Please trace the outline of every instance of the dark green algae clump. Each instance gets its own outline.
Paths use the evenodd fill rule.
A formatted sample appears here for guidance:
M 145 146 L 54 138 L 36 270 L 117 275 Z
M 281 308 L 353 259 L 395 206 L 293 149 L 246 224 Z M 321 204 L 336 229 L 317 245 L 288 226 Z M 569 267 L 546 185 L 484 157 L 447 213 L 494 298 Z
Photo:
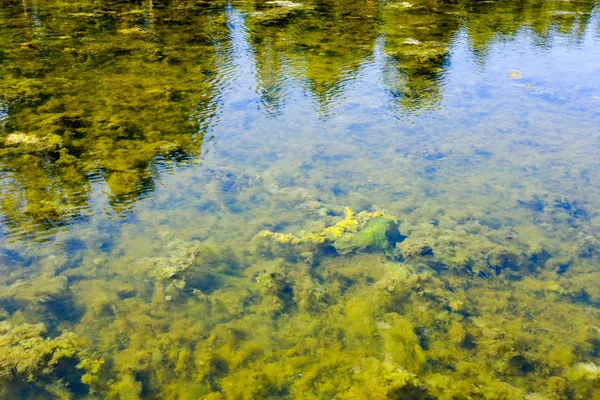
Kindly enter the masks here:
M 0 327 L 0 374 L 6 399 L 17 393 L 27 398 L 83 398 L 135 399 L 142 398 L 199 399 L 337 398 L 342 399 L 592 399 L 600 396 L 600 311 L 600 293 L 588 283 L 598 273 L 588 266 L 597 261 L 598 253 L 580 254 L 571 267 L 578 276 L 553 272 L 551 258 L 539 256 L 544 252 L 515 237 L 502 241 L 492 232 L 471 235 L 457 227 L 454 231 L 428 224 L 412 228 L 405 237 L 399 232 L 403 222 L 383 211 L 346 211 L 344 217 L 326 218 L 321 226 L 295 233 L 263 231 L 240 247 L 218 245 L 210 240 L 185 241 L 164 233 L 159 256 L 134 260 L 125 267 L 106 265 L 103 273 L 84 267 L 63 273 L 73 281 L 69 288 L 59 284 L 52 290 L 36 289 L 33 283 L 20 290 L 18 281 L 0 303 L 5 309 Z M 60 298 L 80 313 L 74 322 L 32 325 L 37 315 L 52 315 L 53 302 Z M 63 368 L 73 368 L 81 382 L 66 381 Z M 54 271 L 61 271 L 60 260 L 54 260 Z M 13 311 L 17 301 L 23 311 Z

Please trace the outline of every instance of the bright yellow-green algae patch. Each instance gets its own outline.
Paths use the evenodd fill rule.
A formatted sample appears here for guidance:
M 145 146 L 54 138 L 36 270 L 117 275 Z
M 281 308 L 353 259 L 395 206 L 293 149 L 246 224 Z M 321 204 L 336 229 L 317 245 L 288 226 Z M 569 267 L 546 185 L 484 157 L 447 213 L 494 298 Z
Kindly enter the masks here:
M 267 230 L 259 233 L 256 238 L 271 238 L 277 243 L 284 245 L 302 246 L 306 248 L 306 254 L 314 254 L 314 248 L 332 246 L 338 254 L 344 255 L 353 252 L 358 252 L 368 250 L 390 251 L 394 249 L 393 245 L 402 238 L 399 232 L 396 219 L 381 211 L 369 212 L 364 211 L 356 215 L 352 209 L 346 207 L 345 218 L 332 226 L 324 228 L 321 232 L 311 233 L 301 232 L 298 236 L 290 234 L 275 233 Z M 298 247 L 294 249 L 295 253 Z
M 599 396 L 600 294 L 592 283 L 599 279 L 593 267 L 598 255 L 580 254 L 566 274 L 556 274 L 535 260 L 542 250 L 515 237 L 494 243 L 483 234 L 472 235 L 428 225 L 399 234 L 403 222 L 382 211 L 359 212 L 346 209 L 345 216 L 316 228 L 292 234 L 262 231 L 251 241 L 236 240 L 220 246 L 208 241 L 184 241 L 166 233 L 157 256 L 141 260 L 115 259 L 101 269 L 77 267 L 64 275 L 74 282 L 66 289 L 59 284 L 54 291 L 19 291 L 16 285 L 2 303 L 5 307 L 16 301 L 33 304 L 27 314 L 6 312 L 4 338 L 10 341 L 21 331 L 32 331 L 33 351 L 4 346 L 2 377 L 14 369 L 10 355 L 19 353 L 29 381 L 10 380 L 11 390 L 33 383 L 49 394 L 50 377 L 59 378 L 52 368 L 56 348 L 66 348 L 67 356 L 88 373 L 82 375 L 84 386 L 61 385 L 61 394 L 71 388 L 72 395 L 116 399 L 156 398 L 191 399 L 339 398 L 344 399 L 591 399 Z M 52 313 L 52 298 L 70 296 L 70 303 L 81 315 L 63 335 L 48 337 L 41 325 L 34 325 L 38 306 Z M 73 348 L 74 335 L 86 340 Z M 456 251 L 466 252 L 457 259 Z

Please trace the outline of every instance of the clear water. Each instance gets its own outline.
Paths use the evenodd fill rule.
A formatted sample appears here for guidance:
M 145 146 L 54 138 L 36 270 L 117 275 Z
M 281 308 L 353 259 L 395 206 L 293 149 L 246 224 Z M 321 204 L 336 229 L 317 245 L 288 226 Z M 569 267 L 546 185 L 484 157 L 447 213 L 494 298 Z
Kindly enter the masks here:
M 312 399 L 600 399 L 600 177 L 600 10 L 594 1 L 392 2 L 355 1 L 273 2 L 5 0 L 0 7 L 0 392 L 1 398 Z

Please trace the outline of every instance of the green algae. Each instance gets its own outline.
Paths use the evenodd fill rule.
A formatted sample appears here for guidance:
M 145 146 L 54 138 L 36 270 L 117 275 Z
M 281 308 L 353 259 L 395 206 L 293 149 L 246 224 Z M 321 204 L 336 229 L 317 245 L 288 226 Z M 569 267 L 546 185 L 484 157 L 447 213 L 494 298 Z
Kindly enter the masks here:
M 262 233 L 252 241 L 272 241 L 304 256 L 284 259 L 276 253 L 266 254 L 262 245 L 224 251 L 207 243 L 183 241 L 169 234 L 163 236 L 162 255 L 121 271 L 119 278 L 111 279 L 100 270 L 89 270 L 87 280 L 70 287 L 74 303 L 84 314 L 73 330 L 88 343 L 80 350 L 98 356 L 79 363 L 88 373 L 82 380 L 97 396 L 117 399 L 134 398 L 341 398 L 345 399 L 374 398 L 450 399 L 460 397 L 483 399 L 531 399 L 594 398 L 597 394 L 597 344 L 600 340 L 600 313 L 588 303 L 572 302 L 571 278 L 551 271 L 531 270 L 521 271 L 522 280 L 510 280 L 502 270 L 494 280 L 461 268 L 439 273 L 440 263 L 452 264 L 454 255 L 437 251 L 435 264 L 428 266 L 427 258 L 436 255 L 437 245 L 432 241 L 433 255 L 420 252 L 405 258 L 389 249 L 410 242 L 413 232 L 401 238 L 385 235 L 391 224 L 403 222 L 382 211 L 354 213 L 347 208 L 346 215 L 322 231 L 275 235 Z M 80 354 L 59 339 L 37 338 L 45 332 L 36 328 L 34 339 L 50 349 L 67 347 L 65 358 Z M 488 257 L 487 247 L 476 244 L 478 237 L 462 236 L 462 245 L 466 245 L 473 257 Z M 334 254 L 321 244 L 341 238 L 351 252 Z M 36 366 L 33 381 L 47 382 Z M 122 266 L 123 260 L 116 259 L 112 263 Z
M 45 324 L 23 324 L 15 326 L 3 320 L 0 324 L 0 381 L 2 385 L 0 396 L 8 398 L 13 397 L 36 398 L 36 396 L 51 395 L 56 398 L 70 398 L 68 382 L 64 382 L 61 376 L 70 380 L 79 375 L 82 383 L 92 384 L 97 380 L 96 376 L 102 367 L 103 360 L 88 358 L 85 349 L 85 342 L 70 332 L 64 332 L 57 338 L 47 338 Z M 65 372 L 73 376 L 64 376 Z M 30 384 L 23 386 L 23 381 Z M 79 374 L 78 369 L 85 371 Z
M 369 251 L 392 251 L 396 243 L 403 239 L 398 230 L 397 221 L 389 215 L 381 211 L 369 212 L 362 212 L 357 215 L 352 209 L 346 207 L 345 218 L 334 225 L 325 228 L 319 232 L 302 232 L 299 236 L 264 231 L 258 234 L 256 239 L 272 238 L 281 245 L 301 246 L 304 255 L 310 255 L 311 250 L 316 247 L 324 248 L 333 247 L 338 254 L 343 255 L 355 252 Z

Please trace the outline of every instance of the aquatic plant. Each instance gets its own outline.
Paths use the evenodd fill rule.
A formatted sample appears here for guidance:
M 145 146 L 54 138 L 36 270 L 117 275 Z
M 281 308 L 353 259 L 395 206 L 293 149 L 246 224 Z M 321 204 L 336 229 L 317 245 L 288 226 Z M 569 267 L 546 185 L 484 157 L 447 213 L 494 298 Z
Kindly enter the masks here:
M 119 258 L 103 268 L 119 272 L 116 278 L 100 270 L 88 270 L 89 278 L 72 286 L 70 294 L 83 315 L 74 329 L 104 361 L 89 356 L 77 362 L 86 372 L 82 381 L 102 396 L 113 399 L 152 397 L 187 398 L 377 398 L 450 399 L 462 396 L 481 399 L 593 398 L 596 392 L 596 344 L 600 339 L 598 311 L 571 300 L 577 288 L 569 286 L 570 278 L 541 268 L 528 271 L 520 280 L 510 280 L 503 271 L 493 279 L 463 268 L 439 270 L 445 256 L 440 238 L 458 236 L 473 259 L 489 259 L 488 242 L 464 232 L 458 223 L 456 232 L 426 224 L 400 235 L 398 219 L 382 211 L 355 213 L 347 208 L 344 217 L 327 217 L 321 228 L 286 234 L 262 231 L 253 240 L 232 238 L 227 251 L 209 241 L 183 240 L 164 232 L 158 257 L 151 257 L 123 268 Z M 430 232 L 432 253 L 420 251 L 406 252 L 425 238 L 424 232 Z M 349 249 L 343 254 L 327 248 Z M 44 343 L 56 339 L 38 338 Z
M 298 235 L 279 233 L 266 230 L 261 232 L 256 236 L 255 240 L 270 239 L 282 245 L 298 246 L 302 250 L 300 254 L 312 251 L 325 250 L 330 246 L 339 254 L 343 255 L 355 252 L 368 251 L 393 251 L 395 244 L 403 239 L 398 230 L 398 224 L 396 219 L 381 211 L 368 212 L 364 211 L 358 214 L 349 208 L 345 209 L 345 218 L 334 225 L 325 228 L 319 232 L 302 232 Z
M 119 213 L 131 202 L 153 190 L 157 162 L 178 162 L 200 155 L 203 129 L 209 122 L 190 117 L 193 113 L 213 112 L 212 89 L 204 80 L 204 72 L 214 69 L 215 56 L 201 56 L 202 64 L 184 72 L 182 61 L 191 57 L 191 49 L 202 52 L 212 49 L 210 45 L 194 38 L 204 35 L 216 40 L 225 33 L 225 21 L 217 15 L 213 18 L 205 13 L 199 17 L 186 8 L 181 8 L 169 21 L 178 20 L 183 25 L 203 26 L 203 32 L 179 29 L 175 32 L 161 26 L 161 19 L 153 16 L 159 10 L 132 13 L 130 8 L 92 2 L 73 4 L 49 2 L 39 6 L 46 33 L 30 38 L 30 28 L 37 24 L 35 15 L 26 10 L 25 17 L 13 20 L 19 28 L 19 36 L 8 39 L 12 44 L 4 54 L 7 59 L 19 62 L 2 65 L 2 103 L 7 105 L 8 120 L 3 123 L 0 139 L 0 155 L 12 173 L 0 206 L 14 229 L 40 224 L 52 230 L 87 214 L 90 176 L 102 177 L 109 189 L 111 203 Z M 175 34 L 179 43 L 186 44 L 185 50 L 164 45 L 164 38 Z M 106 73 L 100 77 L 98 67 Z M 148 19 L 155 21 L 149 27 Z
M 69 380 L 74 385 L 82 384 L 95 384 L 104 360 L 91 358 L 86 349 L 85 342 L 72 332 L 63 332 L 60 336 L 52 338 L 47 336 L 45 324 L 26 324 L 14 325 L 7 321 L 1 321 L 0 326 L 0 382 L 2 387 L 0 395 L 7 398 L 13 396 L 37 396 L 36 392 L 57 394 L 59 392 L 70 398 Z M 77 368 L 84 371 L 78 373 Z M 25 386 L 21 382 L 28 382 Z M 67 383 L 62 379 L 68 379 Z M 81 381 L 77 382 L 78 376 Z

